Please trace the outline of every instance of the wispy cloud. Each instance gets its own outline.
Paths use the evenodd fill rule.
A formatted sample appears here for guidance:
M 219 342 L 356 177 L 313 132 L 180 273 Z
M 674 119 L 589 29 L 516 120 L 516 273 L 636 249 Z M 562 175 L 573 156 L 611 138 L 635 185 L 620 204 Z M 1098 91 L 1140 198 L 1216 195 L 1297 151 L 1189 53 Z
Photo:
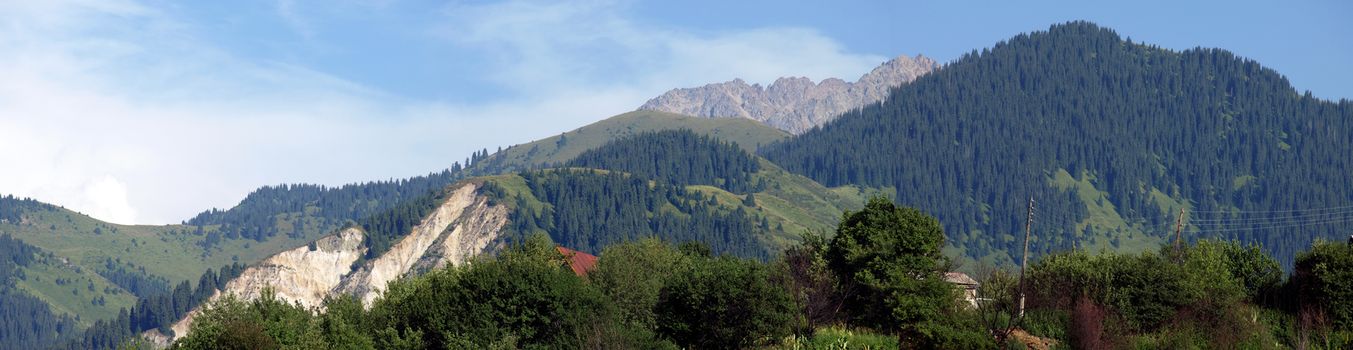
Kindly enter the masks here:
M 254 58 L 204 39 L 207 30 L 173 11 L 132 1 L 88 1 L 0 2 L 0 95 L 0 193 L 31 196 L 118 223 L 171 223 L 211 207 L 229 207 L 259 185 L 294 182 L 331 184 L 404 177 L 442 169 L 474 149 L 519 143 L 554 134 L 633 108 L 666 89 L 740 77 L 763 83 L 782 75 L 805 75 L 816 78 L 857 76 L 885 58 L 852 53 L 814 30 L 798 28 L 762 28 L 736 32 L 693 34 L 677 28 L 652 27 L 630 18 L 623 3 L 576 3 L 516 2 L 448 6 L 435 25 L 419 30 L 434 34 L 426 45 L 452 46 L 457 54 L 478 56 L 488 63 L 482 80 L 507 93 L 474 103 L 448 103 L 403 97 L 298 63 Z M 370 11 L 396 7 L 382 2 L 359 8 Z M 302 22 L 316 32 L 326 22 L 321 19 Z M 324 16 L 333 14 L 291 12 L 296 16 Z

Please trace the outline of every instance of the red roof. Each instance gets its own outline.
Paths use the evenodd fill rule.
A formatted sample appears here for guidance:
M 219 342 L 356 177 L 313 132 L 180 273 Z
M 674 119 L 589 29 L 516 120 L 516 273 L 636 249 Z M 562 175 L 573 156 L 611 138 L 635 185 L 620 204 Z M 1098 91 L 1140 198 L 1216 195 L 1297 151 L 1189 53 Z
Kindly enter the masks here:
M 595 268 L 598 258 L 593 255 L 559 246 L 557 249 L 561 255 L 563 255 L 567 263 L 576 275 L 582 277 Z

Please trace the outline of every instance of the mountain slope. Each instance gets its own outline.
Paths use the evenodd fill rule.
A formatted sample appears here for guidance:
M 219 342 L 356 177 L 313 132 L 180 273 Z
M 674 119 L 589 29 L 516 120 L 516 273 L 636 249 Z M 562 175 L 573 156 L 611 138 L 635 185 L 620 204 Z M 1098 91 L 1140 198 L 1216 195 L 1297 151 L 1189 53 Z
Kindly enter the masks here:
M 640 111 L 660 111 L 711 118 L 745 118 L 759 121 L 776 128 L 798 134 L 827 122 L 844 112 L 880 101 L 886 97 L 890 90 L 939 68 L 938 64 L 930 58 L 918 55 L 914 57 L 900 56 L 880 65 L 854 82 L 848 82 L 835 78 L 829 78 L 816 83 L 805 77 L 780 78 L 764 88 L 759 85 L 749 85 L 740 79 L 693 88 L 674 89 L 648 101 L 640 107 Z
M 765 257 L 796 241 L 807 230 L 825 231 L 833 226 L 843 210 L 861 208 L 865 197 L 879 191 L 851 186 L 829 189 L 806 178 L 792 174 L 725 141 L 697 134 L 687 129 L 640 133 L 618 138 L 599 147 L 586 151 L 563 165 L 570 168 L 520 173 L 509 180 L 495 181 L 497 197 L 514 204 L 513 227 L 517 233 L 547 232 L 558 242 L 572 248 L 594 253 L 607 244 L 651 235 L 674 241 L 697 240 L 706 242 L 716 251 L 748 256 Z
M 278 253 L 244 269 L 239 276 L 226 283 L 213 300 L 223 295 L 233 295 L 249 301 L 256 298 L 270 288 L 278 298 L 310 307 L 321 306 L 324 298 L 342 293 L 357 295 L 368 305 L 379 296 L 389 281 L 452 264 L 460 264 L 479 254 L 495 251 L 500 244 L 500 234 L 507 218 L 505 207 L 492 203 L 480 193 L 482 179 L 455 183 L 442 190 L 434 209 L 372 259 L 362 259 L 370 252 L 368 246 L 373 234 L 357 226 L 344 228 L 306 245 Z M 194 310 L 170 327 L 175 337 L 184 335 L 198 310 Z M 146 337 L 165 344 L 173 338 L 154 329 L 145 333 Z
M 48 303 L 56 313 L 80 318 L 80 326 L 88 326 L 96 320 L 117 316 L 119 309 L 132 308 L 139 298 L 168 293 L 177 283 L 197 280 L 205 271 L 234 263 L 249 263 L 297 245 L 304 245 L 305 241 L 282 238 L 261 242 L 249 240 L 225 240 L 208 247 L 203 243 L 214 229 L 199 230 L 196 226 L 178 225 L 153 226 L 111 224 L 56 206 L 32 200 L 0 196 L 0 234 L 7 234 L 41 250 L 36 261 L 23 268 L 28 278 L 18 281 L 18 288 Z
M 765 148 L 765 156 L 781 166 L 830 186 L 852 184 L 897 188 L 898 202 L 919 207 L 937 216 L 946 226 L 950 242 L 970 256 L 1006 260 L 1018 256 L 1029 198 L 1036 198 L 1033 252 L 1082 247 L 1150 247 L 1173 236 L 1173 225 L 1180 208 L 1190 213 L 1187 239 L 1216 236 L 1262 243 L 1283 262 L 1316 237 L 1343 235 L 1337 222 L 1351 221 L 1348 211 L 1319 211 L 1353 204 L 1353 178 L 1346 176 L 1353 163 L 1353 105 L 1344 100 L 1336 103 L 1298 94 L 1283 76 L 1250 60 L 1217 49 L 1196 49 L 1178 52 L 1124 40 L 1112 31 L 1082 21 L 1016 37 L 958 60 L 897 90 L 882 103 L 847 113 L 835 121 L 785 143 Z
M 655 111 L 636 111 L 615 116 L 559 135 L 509 147 L 493 154 L 469 169 L 474 175 L 492 175 L 552 166 L 569 161 L 588 150 L 596 148 L 616 139 L 640 133 L 667 130 L 688 129 L 696 133 L 731 142 L 735 142 L 746 151 L 753 152 L 759 147 L 789 137 L 789 134 L 750 120 L 738 119 L 709 119 Z

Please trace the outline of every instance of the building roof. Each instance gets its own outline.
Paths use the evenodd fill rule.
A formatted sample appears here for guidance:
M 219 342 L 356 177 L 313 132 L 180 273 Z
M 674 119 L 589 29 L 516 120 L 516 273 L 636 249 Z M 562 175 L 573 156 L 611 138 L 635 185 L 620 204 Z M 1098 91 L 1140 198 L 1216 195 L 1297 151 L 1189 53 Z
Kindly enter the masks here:
M 966 274 L 961 272 L 945 272 L 944 277 L 945 281 L 951 283 L 968 286 L 977 286 L 979 283 L 975 280 Z
M 560 246 L 556 249 L 564 257 L 566 262 L 576 275 L 582 277 L 595 268 L 599 257 L 584 252 L 573 250 Z

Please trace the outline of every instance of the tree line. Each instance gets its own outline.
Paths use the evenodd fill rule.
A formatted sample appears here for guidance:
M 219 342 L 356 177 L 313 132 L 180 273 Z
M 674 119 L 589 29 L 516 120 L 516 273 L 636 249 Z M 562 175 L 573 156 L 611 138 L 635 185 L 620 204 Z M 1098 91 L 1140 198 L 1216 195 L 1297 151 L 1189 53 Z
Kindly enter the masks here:
M 455 162 L 451 169 L 407 179 L 366 182 L 335 187 L 307 184 L 291 184 L 262 187 L 252 192 L 236 206 L 226 210 L 213 209 L 203 212 L 188 220 L 183 224 L 201 227 L 215 226 L 215 229 L 197 230 L 204 235 L 210 235 L 210 241 L 218 242 L 222 239 L 250 239 L 262 241 L 280 234 L 286 234 L 294 238 L 306 237 L 318 233 L 326 233 L 367 217 L 379 214 L 405 202 L 422 197 L 428 193 L 446 186 L 463 177 L 461 164 Z M 287 225 L 279 225 L 280 220 Z

